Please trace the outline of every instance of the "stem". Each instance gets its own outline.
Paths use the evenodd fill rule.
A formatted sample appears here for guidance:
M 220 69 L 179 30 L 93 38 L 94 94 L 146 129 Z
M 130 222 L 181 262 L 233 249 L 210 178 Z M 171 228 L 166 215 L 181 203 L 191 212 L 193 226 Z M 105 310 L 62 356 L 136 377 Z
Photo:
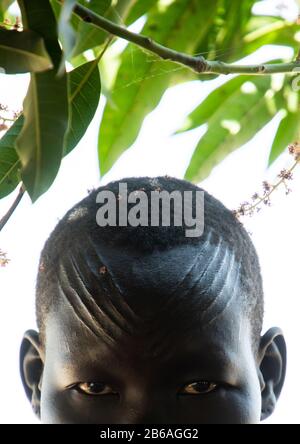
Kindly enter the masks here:
M 97 55 L 95 60 L 98 62 L 100 62 L 100 61 L 104 55 L 109 46 L 113 39 L 113 36 L 110 36 L 107 40 L 103 48 L 98 55 Z
M 11 122 L 15 122 L 15 119 L 8 118 L 3 116 L 0 116 L 0 120 Z
M 15 200 L 12 205 L 8 211 L 0 220 L 0 231 L 2 230 L 11 217 L 18 206 L 22 198 L 25 193 L 25 189 L 23 185 L 22 185 L 19 190 L 19 192 Z
M 242 204 L 238 210 L 234 210 L 233 213 L 237 216 L 235 217 L 245 216 L 249 214 L 252 215 L 255 209 L 256 208 L 265 201 L 268 201 L 270 197 L 276 189 L 278 189 L 281 184 L 284 184 L 287 189 L 286 180 L 287 180 L 284 176 L 274 185 L 270 185 L 271 189 L 262 196 L 263 197 L 258 196 L 257 200 L 255 203 L 251 204 L 246 203 Z M 286 173 L 292 173 L 299 163 L 300 157 L 299 159 L 297 154 L 295 157 L 296 160 L 292 167 L 287 170 Z
M 283 183 L 285 183 L 286 178 L 281 178 L 279 182 L 276 185 L 272 186 L 271 190 L 264 196 L 259 198 L 259 200 L 254 204 L 250 207 L 250 211 L 254 209 L 265 200 L 269 198 L 278 187 Z M 297 166 L 299 163 L 298 159 L 288 171 L 289 172 L 293 172 L 293 171 Z
M 229 64 L 219 61 L 209 61 L 201 56 L 193 56 L 173 50 L 157 43 L 150 38 L 130 31 L 124 27 L 120 26 L 101 16 L 95 13 L 82 5 L 76 4 L 73 12 L 85 21 L 94 25 L 111 34 L 119 37 L 137 45 L 158 56 L 163 59 L 172 61 L 178 63 L 187 67 L 198 73 L 204 74 L 244 74 L 263 75 L 279 73 L 291 73 L 295 72 L 295 68 L 300 68 L 300 60 L 298 59 L 289 63 L 274 64 L 244 65 L 239 65 Z M 60 3 L 64 3 L 64 0 L 59 0 Z

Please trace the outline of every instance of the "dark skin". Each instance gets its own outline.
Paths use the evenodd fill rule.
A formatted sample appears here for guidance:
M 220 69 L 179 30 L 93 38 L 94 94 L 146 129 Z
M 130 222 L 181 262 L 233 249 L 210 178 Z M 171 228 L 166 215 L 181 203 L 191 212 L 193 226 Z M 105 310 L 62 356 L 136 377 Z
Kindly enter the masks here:
M 152 358 L 143 354 L 152 339 L 146 332 L 130 336 L 121 337 L 113 344 L 108 344 L 100 335 L 96 336 L 76 316 L 71 306 L 62 298 L 58 312 L 48 316 L 46 326 L 46 343 L 42 345 L 37 332 L 29 331 L 25 334 L 21 349 L 21 375 L 26 392 L 34 410 L 43 423 L 140 424 L 255 424 L 266 418 L 273 412 L 284 382 L 286 363 L 286 347 L 281 331 L 276 328 L 269 330 L 260 340 L 258 351 L 254 350 L 250 322 L 241 303 L 236 301 L 221 309 L 216 319 L 202 326 L 196 321 L 190 331 L 186 331 L 180 318 L 163 318 L 157 323 L 158 342 L 164 342 L 164 352 L 156 355 L 154 349 Z M 140 278 L 140 282 L 148 282 L 144 292 L 141 286 L 131 286 L 131 303 L 140 302 L 141 296 L 149 292 L 149 280 Z M 186 251 L 181 248 L 175 252 L 176 262 L 169 263 L 170 287 L 174 278 L 174 267 L 184 258 L 181 264 L 186 262 Z M 160 257 L 149 257 L 150 270 L 158 266 L 157 260 L 167 264 L 170 256 L 164 252 Z M 173 333 L 159 339 L 159 331 L 167 330 Z M 113 255 L 110 255 L 109 268 L 114 266 Z M 119 259 L 114 263 L 120 267 Z M 153 311 L 157 309 L 153 301 Z M 167 283 L 164 275 L 164 288 Z

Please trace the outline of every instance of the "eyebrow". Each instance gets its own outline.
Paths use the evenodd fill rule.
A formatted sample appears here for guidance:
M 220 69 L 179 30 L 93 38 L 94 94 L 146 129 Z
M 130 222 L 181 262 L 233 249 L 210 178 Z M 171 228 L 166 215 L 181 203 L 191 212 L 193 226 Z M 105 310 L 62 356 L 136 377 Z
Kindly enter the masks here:
M 236 359 L 229 354 L 227 350 L 220 349 L 219 347 L 215 348 L 210 342 L 206 347 L 203 344 L 200 350 L 193 350 L 184 352 L 179 355 L 171 357 L 167 360 L 167 365 L 178 368 L 183 367 L 193 367 L 195 364 L 200 366 L 198 368 L 206 368 L 216 364 L 217 363 L 219 367 L 234 370 L 236 367 Z M 209 349 L 209 352 L 205 349 Z
M 158 362 L 155 372 L 160 374 L 162 380 L 171 381 L 173 376 L 176 380 L 181 376 L 186 379 L 185 384 L 194 381 L 207 380 L 218 383 L 226 382 L 233 386 L 238 383 L 238 374 L 237 370 L 236 359 L 230 358 L 230 356 L 222 354 L 199 354 L 199 352 L 193 351 L 194 352 L 184 353 L 179 356 L 174 357 L 166 362 Z M 108 354 L 104 353 L 103 359 L 92 360 L 86 359 L 84 363 L 79 365 L 77 360 L 70 362 L 68 360 L 61 362 L 61 366 L 69 373 L 70 369 L 74 379 L 90 380 L 95 379 L 107 382 L 115 382 L 120 378 L 124 377 L 123 367 L 118 364 L 118 354 L 114 359 L 115 365 L 111 365 L 111 359 L 108 365 L 107 362 Z M 125 361 L 125 367 L 129 367 L 129 363 Z M 137 370 L 140 371 L 140 366 Z

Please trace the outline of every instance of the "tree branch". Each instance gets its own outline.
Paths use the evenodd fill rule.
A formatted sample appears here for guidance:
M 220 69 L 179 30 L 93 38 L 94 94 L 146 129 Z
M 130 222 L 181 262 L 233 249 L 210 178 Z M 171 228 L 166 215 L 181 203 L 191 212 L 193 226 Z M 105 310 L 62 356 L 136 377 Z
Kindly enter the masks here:
M 25 189 L 23 185 L 22 185 L 19 190 L 19 192 L 15 200 L 12 205 L 8 211 L 0 220 L 0 231 L 1 231 L 9 220 L 12 215 L 16 209 L 20 202 L 22 198 L 25 193 Z
M 157 43 L 150 38 L 142 35 L 134 33 L 123 27 L 116 24 L 97 14 L 80 4 L 76 4 L 73 12 L 86 22 L 90 23 L 113 35 L 117 36 L 141 47 L 163 59 L 172 61 L 178 63 L 187 67 L 198 73 L 205 74 L 244 74 L 263 75 L 279 73 L 292 73 L 300 69 L 300 60 L 298 59 L 289 63 L 274 64 L 244 65 L 239 65 L 229 64 L 219 61 L 209 61 L 201 56 L 193 56 L 173 50 Z M 61 4 L 65 0 L 59 0 Z

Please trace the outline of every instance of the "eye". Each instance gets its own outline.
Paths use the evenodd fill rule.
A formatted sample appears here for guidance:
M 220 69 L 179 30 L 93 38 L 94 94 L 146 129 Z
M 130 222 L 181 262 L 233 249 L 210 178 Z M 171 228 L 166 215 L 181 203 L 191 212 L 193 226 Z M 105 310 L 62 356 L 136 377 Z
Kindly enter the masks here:
M 113 394 L 118 394 L 118 393 L 114 391 L 111 387 L 104 383 L 98 382 L 82 382 L 73 387 L 74 388 L 78 391 L 85 394 L 93 396 L 97 396 Z
M 189 384 L 184 387 L 180 392 L 180 394 L 194 395 L 198 395 L 210 393 L 218 388 L 218 384 L 206 381 L 198 381 Z

